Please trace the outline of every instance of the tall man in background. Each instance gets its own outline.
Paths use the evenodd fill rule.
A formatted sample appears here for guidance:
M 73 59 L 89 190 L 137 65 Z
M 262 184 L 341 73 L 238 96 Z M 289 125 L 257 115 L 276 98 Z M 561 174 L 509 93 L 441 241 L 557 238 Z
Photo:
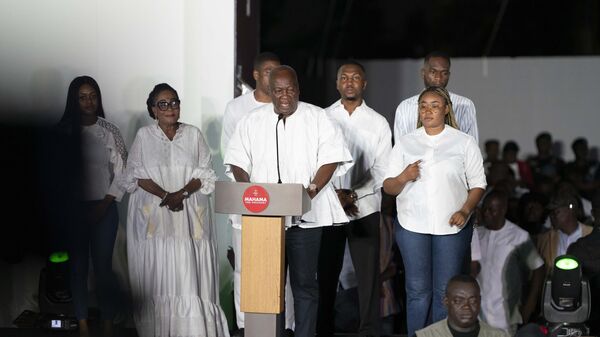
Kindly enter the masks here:
M 322 228 L 337 223 L 346 223 L 348 219 L 339 201 L 336 193 L 330 181 L 333 176 L 343 174 L 352 166 L 352 158 L 338 129 L 333 124 L 323 109 L 310 104 L 299 101 L 299 85 L 295 71 L 290 66 L 281 66 L 272 70 L 269 79 L 269 87 L 272 103 L 256 109 L 240 121 L 227 149 L 224 160 L 229 176 L 233 175 L 238 182 L 275 183 L 299 183 L 304 185 L 311 200 L 311 210 L 298 219 L 286 216 L 285 252 L 288 263 L 294 300 L 295 330 L 295 337 L 314 337 L 316 324 L 319 292 L 317 278 L 317 267 Z
M 367 85 L 365 69 L 361 64 L 352 61 L 344 63 L 338 70 L 336 86 L 341 98 L 326 109 L 327 113 L 343 132 L 346 143 L 355 161 L 353 166 L 345 175 L 333 178 L 332 182 L 349 217 L 350 221 L 347 225 L 324 227 L 319 262 L 319 313 L 316 333 L 320 337 L 333 336 L 334 328 L 334 303 L 347 240 L 357 279 L 360 316 L 359 335 L 379 336 L 380 318 L 379 311 L 380 293 L 379 270 L 379 236 L 381 193 L 381 189 L 391 146 L 391 130 L 386 119 L 367 105 L 363 98 L 363 93 Z M 350 203 L 357 207 L 353 210 L 349 210 Z
M 450 77 L 450 68 L 451 64 L 450 57 L 446 54 L 442 52 L 434 51 L 425 56 L 424 63 L 421 73 L 426 88 L 433 86 L 446 88 Z M 468 98 L 449 92 L 452 105 L 460 131 L 468 134 L 474 137 L 477 143 L 479 141 L 475 107 L 472 101 Z M 417 128 L 418 114 L 418 98 L 418 94 L 402 101 L 396 109 L 394 124 L 394 139 L 396 140 L 401 136 L 413 131 Z

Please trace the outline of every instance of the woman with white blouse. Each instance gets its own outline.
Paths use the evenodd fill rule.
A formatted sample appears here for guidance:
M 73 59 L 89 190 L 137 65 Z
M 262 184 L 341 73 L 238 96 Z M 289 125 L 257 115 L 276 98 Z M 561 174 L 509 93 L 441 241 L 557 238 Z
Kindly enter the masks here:
M 448 92 L 444 88 L 430 87 L 422 92 L 418 100 L 419 119 L 416 130 L 397 139 L 391 155 L 384 185 L 385 192 L 396 197 L 399 226 L 396 226 L 395 235 L 404 262 L 407 299 L 407 315 L 408 337 L 413 336 L 416 331 L 426 326 L 430 308 L 433 322 L 443 319 L 447 314 L 442 302 L 447 282 L 452 276 L 459 274 L 472 237 L 472 227 L 466 225 L 469 217 L 483 195 L 486 184 L 482 156 L 474 138 L 458 130 Z
M 74 79 L 69 86 L 65 111 L 59 125 L 63 130 L 72 132 L 79 139 L 81 159 L 81 200 L 79 212 L 83 218 L 71 231 L 72 238 L 70 243 L 71 273 L 71 289 L 75 314 L 79 322 L 80 336 L 89 336 L 88 319 L 88 263 L 91 254 L 94 271 L 98 304 L 104 325 L 103 336 L 110 336 L 112 332 L 112 321 L 116 314 L 120 300 L 117 282 L 112 269 L 112 256 L 119 220 L 116 202 L 120 201 L 124 192 L 119 186 L 120 180 L 124 172 L 124 164 L 127 159 L 127 152 L 120 132 L 117 126 L 105 119 L 100 89 L 96 81 L 88 76 L 81 76 Z
M 229 337 L 226 318 L 219 305 L 218 272 L 216 233 L 211 214 L 209 195 L 214 191 L 216 176 L 212 168 L 210 150 L 200 130 L 194 126 L 179 122 L 180 114 L 180 102 L 177 92 L 167 84 L 163 83 L 155 86 L 147 100 L 147 111 L 156 122 L 139 130 L 132 145 L 127 165 L 126 188 L 131 194 L 129 202 L 127 236 L 129 273 L 133 299 L 133 313 L 138 335 L 142 337 L 156 336 L 169 337 L 183 336 L 192 337 Z

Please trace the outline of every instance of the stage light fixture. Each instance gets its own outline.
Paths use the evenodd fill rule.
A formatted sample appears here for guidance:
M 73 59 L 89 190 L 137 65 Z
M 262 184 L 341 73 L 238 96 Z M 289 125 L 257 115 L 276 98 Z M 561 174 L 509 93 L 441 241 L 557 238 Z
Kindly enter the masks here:
M 589 319 L 591 306 L 590 288 L 589 283 L 583 276 L 580 263 L 574 256 L 568 255 L 560 255 L 554 261 L 554 266 L 551 277 L 546 280 L 543 292 L 542 302 L 543 314 L 550 332 L 550 336 L 580 336 L 589 334 L 589 327 L 584 323 Z
M 77 328 L 77 321 L 74 317 L 74 313 L 70 288 L 69 275 L 69 256 L 67 252 L 59 251 L 49 255 L 46 267 L 42 269 L 40 274 L 39 289 L 39 296 L 40 318 L 39 324 L 41 327 L 53 330 L 73 330 Z

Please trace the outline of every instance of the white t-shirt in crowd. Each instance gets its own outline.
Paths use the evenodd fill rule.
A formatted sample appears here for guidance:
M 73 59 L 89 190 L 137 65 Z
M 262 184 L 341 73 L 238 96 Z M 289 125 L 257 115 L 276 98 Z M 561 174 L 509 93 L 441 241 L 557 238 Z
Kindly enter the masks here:
M 491 326 L 512 332 L 516 330 L 516 326 L 522 322 L 519 307 L 521 303 L 522 287 L 528 280 L 529 272 L 541 267 L 544 263 L 532 241 L 528 233 L 510 221 L 506 220 L 504 226 L 498 230 L 490 230 L 484 227 L 477 227 L 473 239 L 472 246 L 477 239 L 481 253 L 481 270 L 477 278 L 481 291 L 481 318 Z

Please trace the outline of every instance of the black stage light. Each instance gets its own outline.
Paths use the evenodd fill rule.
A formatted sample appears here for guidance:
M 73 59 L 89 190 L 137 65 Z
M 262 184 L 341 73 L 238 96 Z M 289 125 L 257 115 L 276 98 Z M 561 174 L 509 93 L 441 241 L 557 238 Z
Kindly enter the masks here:
M 39 295 L 40 318 L 39 327 L 55 330 L 73 330 L 77 328 L 77 321 L 74 317 L 74 313 L 70 288 L 69 275 L 69 255 L 65 252 L 55 252 L 50 255 L 45 268 L 40 272 Z
M 580 336 L 589 334 L 589 327 L 584 323 L 589 319 L 591 306 L 590 289 L 589 282 L 583 277 L 580 263 L 574 256 L 568 255 L 561 255 L 556 258 L 554 262 L 554 266 L 551 277 L 547 279 L 544 288 L 542 301 L 543 315 L 546 321 L 550 332 L 550 336 Z
M 564 311 L 574 311 L 580 307 L 582 289 L 581 285 L 582 277 L 582 272 L 578 262 L 575 258 L 567 255 L 564 255 L 556 259 L 554 268 L 555 270 L 552 276 L 552 287 L 551 291 L 552 295 L 552 303 L 557 310 Z

